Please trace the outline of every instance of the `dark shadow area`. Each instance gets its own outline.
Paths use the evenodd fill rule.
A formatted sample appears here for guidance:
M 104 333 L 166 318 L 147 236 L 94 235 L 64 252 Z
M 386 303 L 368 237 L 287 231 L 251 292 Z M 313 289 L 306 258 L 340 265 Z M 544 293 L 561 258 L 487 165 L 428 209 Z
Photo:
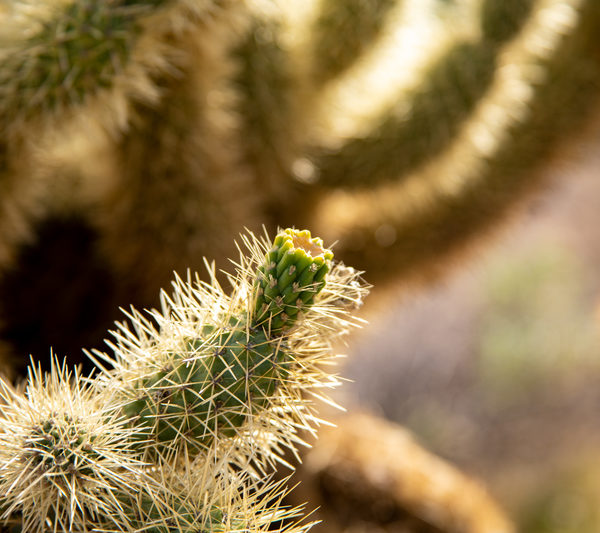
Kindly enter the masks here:
M 109 268 L 95 248 L 96 236 L 94 229 L 81 217 L 57 217 L 44 220 L 38 225 L 36 241 L 21 248 L 15 266 L 0 280 L 0 299 L 4 304 L 0 337 L 8 343 L 9 349 L 17 359 L 17 372 L 23 376 L 30 356 L 46 370 L 50 370 L 50 349 L 61 359 L 66 356 L 72 365 L 81 365 L 84 375 L 93 369 L 93 365 L 82 352 L 82 348 L 101 348 L 107 333 L 118 313 L 114 304 L 114 284 Z

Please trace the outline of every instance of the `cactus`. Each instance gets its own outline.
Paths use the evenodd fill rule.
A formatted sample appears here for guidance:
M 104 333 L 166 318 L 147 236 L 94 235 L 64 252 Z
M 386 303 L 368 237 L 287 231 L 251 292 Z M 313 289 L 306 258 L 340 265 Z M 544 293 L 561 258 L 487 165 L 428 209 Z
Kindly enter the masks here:
M 544 181 L 538 171 L 574 132 L 583 131 L 597 105 L 600 83 L 600 52 L 595 37 L 600 24 L 598 0 L 483 0 L 479 2 L 421 2 L 414 0 L 360 0 L 296 2 L 209 0 L 60 0 L 14 0 L 0 4 L 0 326 L 47 346 L 56 340 L 11 321 L 12 279 L 28 283 L 31 276 L 11 276 L 22 267 L 23 247 L 45 233 L 39 229 L 68 204 L 71 216 L 96 235 L 87 261 L 107 263 L 112 273 L 110 303 L 155 306 L 158 290 L 175 271 L 201 267 L 203 255 L 222 260 L 231 254 L 232 236 L 244 228 L 308 227 L 337 246 L 335 256 L 370 273 L 371 280 L 429 278 L 446 272 L 447 261 L 495 226 Z M 290 445 L 297 439 L 282 431 L 288 424 L 268 417 L 285 391 L 300 401 L 289 379 L 297 370 L 290 339 L 303 329 L 305 307 L 309 307 L 324 272 L 288 271 L 285 265 L 271 273 L 263 268 L 255 286 L 246 287 L 258 307 L 229 322 L 222 319 L 234 302 L 201 285 L 196 293 L 180 280 L 173 300 L 163 295 L 162 306 L 175 316 L 188 304 L 207 298 L 222 311 L 207 318 L 207 330 L 197 330 L 192 316 L 180 316 L 190 328 L 171 345 L 162 347 L 163 329 L 173 326 L 160 312 L 150 319 L 132 311 L 136 334 L 123 326 L 115 333 L 116 365 L 123 379 L 107 371 L 99 381 L 108 389 L 119 384 L 122 416 L 138 415 L 147 435 L 135 444 L 148 456 L 147 438 L 153 438 L 162 456 L 178 455 L 188 445 L 199 455 L 218 448 L 222 437 L 232 441 L 231 454 L 239 463 L 249 448 L 248 427 L 269 428 Z M 425 59 L 409 60 L 410 43 L 394 50 L 400 59 L 384 68 L 389 91 L 381 97 L 370 90 L 369 80 L 390 42 L 409 34 L 415 10 L 437 29 Z M 221 378 L 233 393 L 225 398 L 213 384 L 214 403 L 173 424 L 211 375 L 218 380 L 220 365 L 232 370 Z M 51 316 L 44 316 L 42 331 L 73 336 L 78 326 L 57 328 Z M 242 389 L 240 363 L 256 368 L 251 388 Z M 192 353 L 197 361 L 187 374 L 174 369 Z M 210 350 L 225 350 L 222 362 L 208 362 Z M 162 354 L 158 359 L 140 357 L 147 349 Z M 287 287 L 276 293 L 269 277 Z M 182 434 L 182 442 L 172 446 L 170 437 Z M 161 389 L 144 397 L 144 386 Z M 270 334 L 286 339 L 273 345 Z M 343 276 L 336 268 L 327 277 Z M 246 396 L 257 400 L 250 409 Z
M 84 386 L 78 374 L 71 375 L 66 366 L 53 363 L 52 374 L 45 376 L 39 368 L 31 367 L 25 395 L 2 382 L 2 412 L 0 438 L 2 472 L 0 479 L 2 506 L 2 520 L 9 523 L 21 515 L 23 531 L 63 530 L 69 532 L 74 524 L 80 526 L 101 516 L 118 524 L 122 511 L 117 497 L 123 486 L 136 493 L 143 485 L 143 477 L 136 473 L 144 466 L 132 453 L 131 431 L 118 421 L 115 409 L 103 404 L 100 397 Z
M 575 131 L 586 123 L 589 103 L 596 102 L 600 85 L 599 50 L 589 33 L 600 21 L 600 11 L 598 2 L 579 2 L 570 19 L 559 16 L 564 6 L 557 6 L 553 25 L 545 29 L 547 11 L 533 9 L 532 19 L 517 37 L 501 50 L 502 62 L 508 65 L 514 60 L 515 77 L 496 79 L 490 93 L 479 105 L 479 110 L 445 153 L 436 161 L 407 175 L 403 182 L 384 184 L 378 189 L 324 199 L 315 210 L 319 222 L 315 226 L 321 234 L 341 239 L 338 253 L 364 268 L 364 250 L 369 250 L 370 273 L 376 277 L 392 270 L 406 280 L 439 274 L 445 265 L 438 260 L 445 256 L 453 256 L 478 235 L 484 234 L 541 184 L 543 176 L 539 171 L 543 162 L 549 160 L 567 131 Z M 551 54 L 543 47 L 537 48 L 534 44 L 543 27 L 554 41 L 555 51 Z M 525 102 L 519 92 L 512 93 L 508 86 L 525 82 L 529 96 Z M 335 232 L 328 233 L 326 229 L 333 221 L 337 224 Z M 565 113 L 557 112 L 557 106 L 564 106 Z
M 254 478 L 253 472 L 262 471 L 281 454 L 281 446 L 294 449 L 300 441 L 299 429 L 313 430 L 317 420 L 311 403 L 303 394 L 336 385 L 337 379 L 319 367 L 332 356 L 331 341 L 359 322 L 349 315 L 350 308 L 360 303 L 367 290 L 356 271 L 332 262 L 333 254 L 307 232 L 288 229 L 276 236 L 273 246 L 250 235 L 245 238 L 250 255 L 240 258 L 231 296 L 224 293 L 214 277 L 212 284 L 176 281 L 173 296 L 163 295 L 163 309 L 145 317 L 134 309 L 130 314 L 133 330 L 122 323 L 114 334 L 114 356 L 97 351 L 92 355 L 99 363 L 100 376 L 84 379 L 53 358 L 51 373 L 45 375 L 38 366 L 31 368 L 24 392 L 1 380 L 0 439 L 0 520 L 29 532 L 62 531 L 115 531 L 182 532 L 248 530 L 262 531 L 279 521 L 292 519 L 299 512 L 280 505 L 286 486 Z M 275 255 L 287 271 L 295 266 L 300 273 L 296 295 L 300 309 L 283 324 L 281 307 L 272 306 L 266 292 L 260 291 Z M 283 294 L 287 286 L 280 275 L 277 282 Z M 102 365 L 101 361 L 112 361 L 113 370 Z M 291 530 L 302 531 L 306 526 L 297 525 Z

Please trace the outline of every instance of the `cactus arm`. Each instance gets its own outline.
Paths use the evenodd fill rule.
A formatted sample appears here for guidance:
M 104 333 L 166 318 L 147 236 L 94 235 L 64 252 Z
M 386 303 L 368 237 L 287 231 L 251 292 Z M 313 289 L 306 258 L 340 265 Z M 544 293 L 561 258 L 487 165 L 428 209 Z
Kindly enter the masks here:
M 167 284 L 173 272 L 201 266 L 203 255 L 209 255 L 220 261 L 235 251 L 230 235 L 238 233 L 244 226 L 254 227 L 260 212 L 263 191 L 253 185 L 238 156 L 235 140 L 235 124 L 223 119 L 232 110 L 228 82 L 234 68 L 228 56 L 236 28 L 223 16 L 199 31 L 180 37 L 178 47 L 186 52 L 186 66 L 176 75 L 164 75 L 153 81 L 161 88 L 163 96 L 158 104 L 135 103 L 130 129 L 115 144 L 115 172 L 118 176 L 108 194 L 102 198 L 96 222 L 101 229 L 101 247 L 113 264 L 120 280 L 119 293 L 127 295 L 139 304 L 153 305 L 159 288 Z M 142 273 L 135 265 L 148 264 Z M 148 263 L 145 258 L 150 254 L 154 259 Z
M 116 375 L 107 374 L 107 389 L 120 390 L 124 414 L 139 431 L 138 440 L 145 457 L 178 455 L 183 447 L 194 455 L 218 452 L 235 444 L 238 450 L 234 461 L 246 461 L 239 448 L 254 456 L 260 448 L 249 435 L 266 433 L 273 435 L 264 441 L 263 460 L 272 461 L 275 443 L 293 447 L 296 427 L 311 428 L 313 414 L 300 404 L 299 389 L 321 387 L 320 380 L 330 380 L 316 366 L 330 356 L 329 338 L 348 328 L 346 307 L 365 293 L 353 269 L 337 266 L 331 270 L 332 253 L 308 232 L 288 229 L 279 234 L 272 245 L 251 240 L 252 260 L 240 263 L 233 296 L 227 298 L 216 285 L 201 284 L 194 288 L 183 282 L 176 283 L 174 297 L 163 297 L 163 309 L 148 319 L 136 312 L 129 315 L 136 332 L 123 325 L 115 335 Z M 288 287 L 295 287 L 290 301 L 284 305 Z M 165 339 L 168 331 L 182 332 L 175 338 Z M 298 277 L 287 279 L 291 268 Z
M 31 532 L 86 530 L 88 522 L 99 516 L 105 517 L 111 527 L 120 530 L 128 521 L 117 501 L 117 495 L 126 489 L 134 493 L 145 488 L 145 476 L 142 470 L 143 465 L 132 451 L 131 431 L 120 422 L 113 407 L 105 404 L 92 388 L 84 385 L 80 377 L 53 359 L 51 374 L 44 376 L 39 368 L 31 368 L 24 395 L 0 380 L 0 396 L 3 401 L 0 422 L 0 462 L 2 466 L 0 477 L 0 497 L 3 512 L 0 521 L 14 522 L 15 516 L 20 516 L 23 530 Z
M 283 205 L 287 203 L 293 193 L 294 182 L 291 177 L 291 170 L 294 160 L 299 157 L 297 112 L 294 100 L 297 84 L 290 61 L 289 51 L 279 37 L 280 23 L 274 18 L 264 21 L 253 15 L 241 41 L 232 50 L 232 59 L 237 66 L 232 82 L 232 87 L 237 95 L 237 102 L 234 111 L 240 119 L 240 130 L 242 158 L 248 164 L 257 188 L 264 191 L 263 207 L 267 215 L 277 219 Z
M 348 188 L 370 187 L 386 181 L 404 179 L 407 175 L 449 144 L 487 90 L 494 76 L 496 48 L 485 43 L 462 42 L 453 46 L 428 69 L 418 87 L 405 98 L 411 103 L 407 106 L 403 97 L 397 109 L 386 109 L 381 115 L 372 131 L 363 137 L 351 139 L 337 150 L 323 151 L 314 158 L 321 186 Z
M 156 102 L 160 95 L 160 90 L 151 79 L 159 73 L 172 72 L 178 65 L 178 51 L 172 44 L 173 37 L 198 24 L 210 19 L 229 2 L 191 2 L 184 0 L 64 0 L 60 2 L 39 2 L 32 8 L 26 3 L 15 2 L 15 11 L 21 15 L 23 31 L 0 33 L 0 64 L 0 132 L 2 136 L 26 133 L 28 126 L 50 125 L 54 127 L 74 117 L 72 112 L 84 110 L 87 118 L 95 120 L 113 134 L 127 127 L 130 101 Z
M 319 86 L 339 75 L 353 64 L 363 54 L 382 32 L 389 12 L 399 4 L 401 0 L 322 0 L 319 5 L 319 11 L 312 28 L 310 56 L 313 81 Z
M 5 45 L 2 51 L 2 68 L 0 72 L 0 113 L 3 129 L 16 130 L 36 118 L 58 117 L 68 110 L 81 105 L 99 91 L 115 86 L 124 80 L 118 80 L 135 54 L 135 44 L 142 31 L 141 20 L 152 12 L 155 3 L 86 0 L 79 2 L 61 2 L 50 8 L 47 13 L 30 15 L 28 35 L 23 39 Z
M 380 113 L 371 130 L 362 137 L 352 138 L 336 149 L 316 150 L 315 164 L 318 169 L 319 184 L 326 187 L 355 188 L 371 187 L 380 183 L 404 179 L 443 150 L 451 143 L 489 89 L 496 75 L 497 57 L 501 47 L 513 38 L 527 20 L 529 2 L 510 3 L 501 9 L 497 7 L 498 2 L 485 2 L 480 15 L 481 40 L 460 40 L 452 45 L 425 70 L 416 87 L 399 96 L 398 103 Z M 502 31 L 493 32 L 500 20 Z
M 321 205 L 320 214 L 323 229 L 337 225 L 333 233 L 342 235 L 339 253 L 346 260 L 352 260 L 364 269 L 367 265 L 363 250 L 369 250 L 368 268 L 371 275 L 415 277 L 433 275 L 441 263 L 440 258 L 461 249 L 478 234 L 482 234 L 541 182 L 541 175 L 538 171 L 569 133 L 583 130 L 598 100 L 600 84 L 600 55 L 594 36 L 600 21 L 600 6 L 592 0 L 582 4 L 572 25 L 557 29 L 555 48 L 550 55 L 544 50 L 541 56 L 521 56 L 520 71 L 536 73 L 541 66 L 547 74 L 528 83 L 532 91 L 528 107 L 518 112 L 521 101 L 519 93 L 506 101 L 502 100 L 509 91 L 499 87 L 489 109 L 505 109 L 503 116 L 510 121 L 498 135 L 493 150 L 479 144 L 481 136 L 472 136 L 475 131 L 483 131 L 490 140 L 489 128 L 496 124 L 480 114 L 471 126 L 471 134 L 459 137 L 451 151 L 425 171 L 413 174 L 404 185 L 397 188 L 381 188 L 377 192 L 343 196 Z
M 480 8 L 481 31 L 486 40 L 499 46 L 513 38 L 519 31 L 523 23 L 531 14 L 535 4 L 536 0 L 507 0 L 500 2 L 496 0 L 484 0 Z

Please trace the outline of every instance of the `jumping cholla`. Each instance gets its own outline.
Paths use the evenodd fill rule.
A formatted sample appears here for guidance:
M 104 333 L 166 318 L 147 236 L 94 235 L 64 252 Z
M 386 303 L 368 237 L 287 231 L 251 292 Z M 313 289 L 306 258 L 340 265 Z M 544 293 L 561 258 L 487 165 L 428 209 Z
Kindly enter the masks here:
M 278 234 L 271 245 L 266 237 L 259 239 L 250 233 L 242 238 L 246 254 L 241 249 L 235 275 L 226 275 L 233 289 L 228 296 L 219 283 L 215 266 L 207 263 L 211 282 L 176 278 L 172 296 L 162 292 L 162 309 L 143 314 L 133 309 L 128 315 L 129 324 L 120 323 L 109 344 L 114 355 L 95 351 L 89 354 L 98 365 L 98 373 L 85 379 L 55 359 L 49 375 L 32 366 L 23 391 L 1 381 L 0 474 L 1 521 L 14 532 L 144 532 L 148 533 L 246 531 L 303 531 L 312 525 L 302 519 L 301 509 L 284 507 L 281 502 L 287 490 L 284 482 L 272 482 L 269 473 L 276 462 L 282 462 L 284 449 L 295 451 L 305 430 L 313 434 L 320 421 L 311 397 L 329 400 L 324 390 L 338 385 L 340 380 L 326 369 L 335 361 L 332 342 L 361 322 L 350 315 L 368 292 L 359 272 L 333 261 L 333 253 L 307 231 L 287 229 Z

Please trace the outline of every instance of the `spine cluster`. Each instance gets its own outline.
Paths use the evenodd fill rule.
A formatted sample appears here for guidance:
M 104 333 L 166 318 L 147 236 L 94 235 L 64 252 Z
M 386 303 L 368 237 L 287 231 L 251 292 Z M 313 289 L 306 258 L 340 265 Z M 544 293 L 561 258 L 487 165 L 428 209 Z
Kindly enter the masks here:
M 333 254 L 307 231 L 285 230 L 272 243 L 249 236 L 244 239 L 251 252 L 240 260 L 230 296 L 224 293 L 214 278 L 210 283 L 176 281 L 173 296 L 163 295 L 163 309 L 146 316 L 133 310 L 129 326 L 121 323 L 110 344 L 115 354 L 95 352 L 92 356 L 99 364 L 100 376 L 83 379 L 55 361 L 51 374 L 32 369 L 24 392 L 2 382 L 3 403 L 0 420 L 0 510 L 3 523 L 24 532 L 99 531 L 164 533 L 244 530 L 261 531 L 278 527 L 300 532 L 308 527 L 297 522 L 299 511 L 281 506 L 285 486 L 264 480 L 267 465 L 277 460 L 284 446 L 294 449 L 300 441 L 298 429 L 314 430 L 316 415 L 305 394 L 337 382 L 319 367 L 332 356 L 330 341 L 357 323 L 349 314 L 367 292 L 356 271 L 332 262 Z

